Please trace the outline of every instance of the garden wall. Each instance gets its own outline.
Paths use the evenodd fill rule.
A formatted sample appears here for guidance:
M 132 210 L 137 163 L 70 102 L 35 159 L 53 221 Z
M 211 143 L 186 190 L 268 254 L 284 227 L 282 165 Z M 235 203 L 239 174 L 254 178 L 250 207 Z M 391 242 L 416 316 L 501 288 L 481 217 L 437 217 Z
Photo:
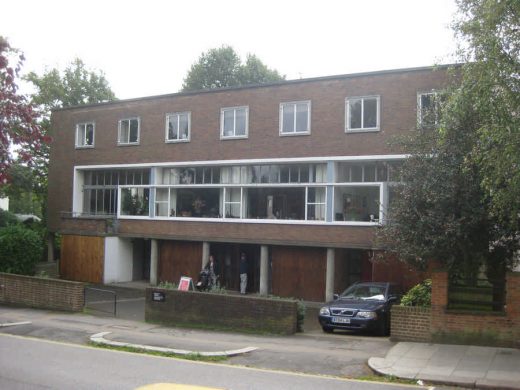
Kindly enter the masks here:
M 0 303 L 26 306 L 44 309 L 72 311 L 82 311 L 84 304 L 84 284 L 79 282 L 74 282 L 56 279 L 34 277 L 4 273 L 0 273 Z
M 282 299 L 274 299 L 226 294 L 218 294 L 151 288 L 147 288 L 146 295 L 145 317 L 146 321 L 175 326 L 184 326 L 257 332 L 262 333 L 292 334 L 296 332 L 297 318 L 297 301 Z
M 431 342 L 431 332 L 430 328 L 431 320 L 431 309 L 428 307 L 415 307 L 394 305 L 391 310 L 391 340 L 396 341 Z

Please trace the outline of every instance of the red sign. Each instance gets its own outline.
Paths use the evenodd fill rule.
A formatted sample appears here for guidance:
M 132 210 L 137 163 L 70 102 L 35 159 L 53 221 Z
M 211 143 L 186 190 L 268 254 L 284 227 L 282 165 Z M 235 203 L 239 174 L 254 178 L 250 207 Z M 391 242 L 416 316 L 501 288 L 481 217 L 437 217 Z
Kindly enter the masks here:
M 178 290 L 181 291 L 189 291 L 191 287 L 192 291 L 193 289 L 193 285 L 192 278 L 182 276 L 184 277 L 181 277 L 178 287 Z

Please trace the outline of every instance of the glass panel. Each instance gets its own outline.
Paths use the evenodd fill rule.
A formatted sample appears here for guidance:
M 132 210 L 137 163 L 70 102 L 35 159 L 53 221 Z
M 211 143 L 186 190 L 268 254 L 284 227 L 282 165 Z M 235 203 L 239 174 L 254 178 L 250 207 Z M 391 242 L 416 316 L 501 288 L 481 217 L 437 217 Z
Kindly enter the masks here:
M 289 179 L 290 183 L 298 183 L 300 179 L 299 178 L 299 167 L 297 166 L 291 166 L 289 167 L 290 171 L 290 177 Z
M 422 94 L 420 97 L 420 103 L 421 125 L 425 127 L 433 126 L 436 124 L 435 99 L 435 94 Z
M 375 180 L 375 168 L 376 170 L 375 164 L 368 164 L 364 165 L 364 182 L 374 182 Z
M 177 189 L 177 200 L 175 213 L 171 209 L 170 214 L 180 217 L 214 218 L 219 218 L 219 209 L 220 189 L 210 188 L 183 188 L 181 189 Z
M 149 188 L 123 188 L 121 191 L 122 196 L 121 205 L 121 215 L 140 216 L 149 216 Z
M 129 142 L 132 143 L 138 142 L 138 121 L 137 119 L 134 119 L 130 120 L 130 135 Z
M 377 176 L 376 180 L 379 181 L 387 181 L 388 176 L 387 168 L 387 164 L 383 162 L 379 162 L 376 164 L 377 170 Z
M 235 127 L 235 135 L 238 136 L 242 136 L 246 134 L 246 110 L 244 109 L 238 109 L 236 110 Z
M 361 165 L 351 165 L 350 168 L 350 181 L 353 182 L 362 182 L 362 169 Z
M 289 173 L 290 167 L 286 166 L 282 166 L 280 169 L 280 182 L 283 183 L 288 183 L 289 181 Z
M 371 98 L 364 100 L 363 120 L 364 120 L 363 125 L 364 128 L 377 128 L 377 98 Z
M 300 167 L 300 183 L 305 183 L 309 182 L 309 166 L 307 165 L 303 165 L 301 166 Z
M 178 116 L 176 115 L 171 115 L 173 116 L 169 116 L 168 123 L 168 139 L 170 140 L 174 140 L 178 139 Z
M 185 140 L 189 138 L 189 121 L 188 116 L 187 114 L 183 114 L 179 116 L 179 138 L 183 140 Z
M 297 114 L 296 112 L 296 127 L 295 131 L 298 132 L 306 132 L 309 130 L 308 123 L 308 111 L 309 107 L 308 103 L 300 103 L 296 105 Z
M 282 119 L 282 133 L 290 133 L 295 131 L 294 126 L 295 108 L 294 104 L 284 104 L 282 107 L 282 114 L 283 112 Z
M 248 188 L 247 199 L 247 213 L 246 218 L 255 219 L 276 219 L 301 220 L 305 220 L 305 188 Z
M 122 143 L 128 143 L 129 135 L 129 121 L 127 120 L 123 120 L 121 121 L 120 122 L 120 135 L 119 142 Z
M 156 191 L 156 195 L 155 199 L 156 205 L 155 214 L 156 216 L 165 217 L 169 216 L 168 200 L 169 196 L 169 189 L 167 188 L 157 188 Z
M 364 187 L 334 187 L 334 213 L 336 221 L 362 221 L 368 222 L 380 219 L 379 218 L 379 192 L 380 190 L 378 186 L 368 186 Z
M 225 110 L 224 112 L 223 135 L 226 136 L 233 136 L 234 134 L 234 110 Z
M 324 221 L 325 219 L 325 205 L 318 204 L 314 204 L 312 205 L 308 205 L 307 216 L 307 220 L 315 220 Z
M 362 124 L 361 123 L 361 101 L 360 99 L 356 99 L 354 100 L 349 100 L 348 105 L 349 103 L 349 128 L 352 129 L 360 129 Z

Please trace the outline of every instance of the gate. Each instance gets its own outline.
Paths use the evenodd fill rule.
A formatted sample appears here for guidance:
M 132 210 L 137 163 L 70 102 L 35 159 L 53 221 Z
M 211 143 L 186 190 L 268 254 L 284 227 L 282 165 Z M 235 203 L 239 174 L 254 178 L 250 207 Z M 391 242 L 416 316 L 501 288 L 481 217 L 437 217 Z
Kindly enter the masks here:
M 109 290 L 90 287 L 84 287 L 84 307 L 89 310 L 95 312 L 103 313 L 112 315 L 116 318 L 117 310 L 117 295 L 115 291 Z

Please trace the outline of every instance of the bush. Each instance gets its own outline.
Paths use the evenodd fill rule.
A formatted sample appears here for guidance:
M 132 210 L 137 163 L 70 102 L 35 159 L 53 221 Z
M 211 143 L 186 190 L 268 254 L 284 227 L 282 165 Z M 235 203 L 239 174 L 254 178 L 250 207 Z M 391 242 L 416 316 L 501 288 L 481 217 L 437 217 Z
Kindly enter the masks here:
M 401 305 L 406 306 L 414 306 L 427 307 L 431 306 L 431 279 L 428 279 L 413 287 L 403 296 L 401 301 Z
M 40 260 L 43 249 L 43 244 L 40 235 L 34 231 L 26 228 L 20 225 L 14 225 L 0 229 L 0 272 L 28 275 L 33 275 L 35 270 L 36 263 Z
M 15 215 L 11 212 L 0 209 L 0 228 L 1 228 L 13 225 L 17 225 L 20 223 L 19 222 Z

